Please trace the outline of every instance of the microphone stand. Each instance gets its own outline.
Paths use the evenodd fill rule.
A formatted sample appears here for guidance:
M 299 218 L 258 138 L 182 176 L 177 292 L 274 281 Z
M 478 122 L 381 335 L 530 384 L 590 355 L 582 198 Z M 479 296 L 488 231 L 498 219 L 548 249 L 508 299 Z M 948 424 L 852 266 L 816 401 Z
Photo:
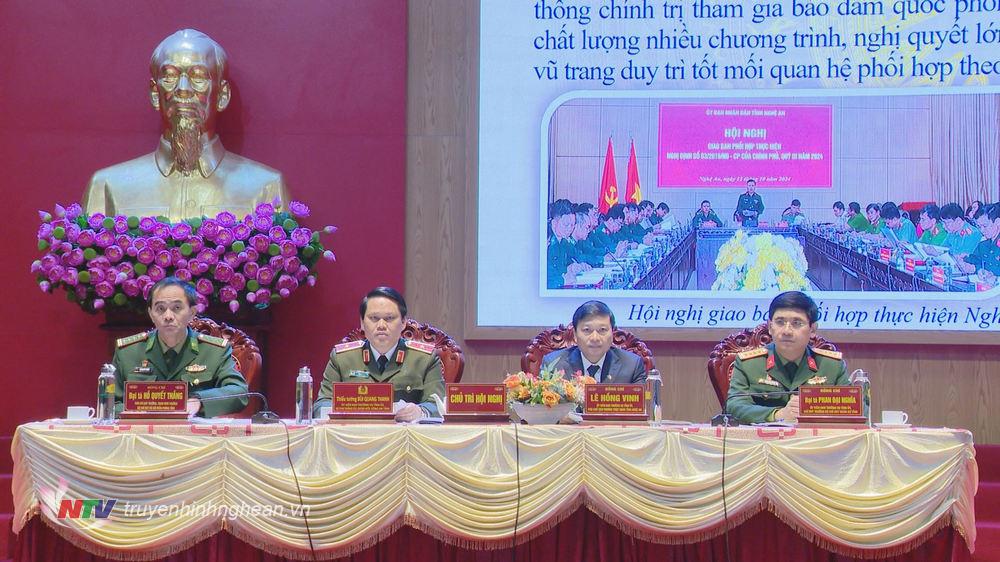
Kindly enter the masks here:
M 259 398 L 263 402 L 263 407 L 250 417 L 251 423 L 260 424 L 266 424 L 277 423 L 281 420 L 278 415 L 269 409 L 267 399 L 262 393 L 256 392 L 244 392 L 223 396 L 202 398 L 194 397 L 203 402 L 215 401 L 246 396 Z

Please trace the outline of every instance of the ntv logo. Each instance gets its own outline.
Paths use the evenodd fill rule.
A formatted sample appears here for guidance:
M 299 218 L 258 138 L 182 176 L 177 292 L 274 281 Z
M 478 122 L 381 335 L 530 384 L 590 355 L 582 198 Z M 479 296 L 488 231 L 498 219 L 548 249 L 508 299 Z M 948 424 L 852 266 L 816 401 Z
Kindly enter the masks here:
M 114 506 L 118 501 L 114 499 L 100 500 L 96 499 L 61 499 L 59 505 L 57 519 L 88 519 L 92 518 L 101 519 L 107 519 L 110 515 Z

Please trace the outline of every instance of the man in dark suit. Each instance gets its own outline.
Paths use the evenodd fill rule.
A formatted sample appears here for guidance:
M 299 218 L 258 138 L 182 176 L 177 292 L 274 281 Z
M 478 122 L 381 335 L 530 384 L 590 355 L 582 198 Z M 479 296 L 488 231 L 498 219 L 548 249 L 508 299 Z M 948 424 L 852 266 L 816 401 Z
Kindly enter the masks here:
M 603 302 L 592 300 L 581 305 L 574 313 L 572 323 L 574 328 L 577 345 L 551 352 L 543 358 L 542 368 L 548 370 L 562 370 L 567 379 L 577 372 L 591 376 L 600 384 L 629 384 L 645 382 L 647 375 L 643 361 L 638 355 L 612 346 L 615 318 L 609 307 Z

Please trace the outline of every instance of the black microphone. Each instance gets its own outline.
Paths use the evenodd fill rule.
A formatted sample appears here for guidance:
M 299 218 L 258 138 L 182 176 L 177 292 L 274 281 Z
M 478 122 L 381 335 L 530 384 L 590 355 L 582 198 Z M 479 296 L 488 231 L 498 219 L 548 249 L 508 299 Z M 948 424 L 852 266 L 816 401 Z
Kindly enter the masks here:
M 735 393 L 728 395 L 724 403 L 722 412 L 711 419 L 711 425 L 716 426 L 723 425 L 728 426 L 732 425 L 735 419 L 733 415 L 728 412 L 728 407 L 729 401 L 733 398 L 749 397 L 753 398 L 757 397 L 766 398 L 772 396 L 790 396 L 799 394 L 797 389 L 792 391 L 777 391 L 755 392 L 749 392 Z
M 191 396 L 203 402 L 222 400 L 245 396 L 248 397 L 258 397 L 263 403 L 263 407 L 256 413 L 251 416 L 251 423 L 264 424 L 278 423 L 281 417 L 269 409 L 267 399 L 262 393 L 256 392 L 243 392 L 224 396 L 202 398 L 195 396 Z

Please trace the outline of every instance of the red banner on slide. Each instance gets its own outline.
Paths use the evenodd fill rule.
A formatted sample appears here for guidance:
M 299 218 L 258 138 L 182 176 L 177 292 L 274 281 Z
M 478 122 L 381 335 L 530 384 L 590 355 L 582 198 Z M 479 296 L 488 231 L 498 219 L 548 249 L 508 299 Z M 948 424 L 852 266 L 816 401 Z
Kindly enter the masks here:
M 806 188 L 828 188 L 832 186 L 832 105 L 682 104 L 662 103 L 659 111 L 657 183 L 658 187 L 744 187 L 747 179 L 755 178 L 758 187 Z

